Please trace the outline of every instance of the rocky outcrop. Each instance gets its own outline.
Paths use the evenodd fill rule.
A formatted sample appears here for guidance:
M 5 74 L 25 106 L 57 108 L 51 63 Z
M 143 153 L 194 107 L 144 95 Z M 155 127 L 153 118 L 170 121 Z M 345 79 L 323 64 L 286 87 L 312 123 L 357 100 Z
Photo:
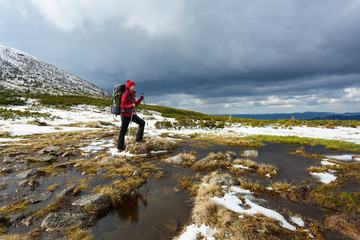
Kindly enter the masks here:
M 98 211 L 103 211 L 109 208 L 110 204 L 110 198 L 106 195 L 99 193 L 101 194 L 88 195 L 84 196 L 78 200 L 72 203 L 72 205 L 77 206 L 91 206 Z
M 35 194 L 27 196 L 26 199 L 27 199 L 32 203 L 37 203 L 43 201 L 44 201 L 50 198 L 52 194 L 52 192 L 48 191 L 45 192 L 40 194 Z
M 181 157 L 182 156 L 177 155 L 172 157 L 171 157 L 164 160 L 165 162 L 173 164 L 178 164 L 178 165 L 182 164 L 183 160 Z
M 58 213 L 51 213 L 42 221 L 41 226 L 41 227 L 46 229 L 48 231 L 59 229 L 65 229 L 71 226 L 77 225 L 83 228 L 86 228 L 91 226 L 95 223 L 95 219 L 89 215 L 84 213 L 78 214 L 74 214 L 66 212 L 60 212 Z

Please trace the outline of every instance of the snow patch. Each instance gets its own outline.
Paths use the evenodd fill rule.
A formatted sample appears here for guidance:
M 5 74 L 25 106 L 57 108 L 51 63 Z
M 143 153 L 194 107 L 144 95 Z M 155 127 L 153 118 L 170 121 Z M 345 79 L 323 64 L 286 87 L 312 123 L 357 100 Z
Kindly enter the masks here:
M 199 227 L 193 224 L 186 227 L 186 231 L 180 236 L 178 240 L 196 240 L 199 233 L 205 237 L 205 239 L 210 240 L 214 240 L 216 239 L 212 236 L 217 233 L 219 232 L 217 230 L 203 224 Z

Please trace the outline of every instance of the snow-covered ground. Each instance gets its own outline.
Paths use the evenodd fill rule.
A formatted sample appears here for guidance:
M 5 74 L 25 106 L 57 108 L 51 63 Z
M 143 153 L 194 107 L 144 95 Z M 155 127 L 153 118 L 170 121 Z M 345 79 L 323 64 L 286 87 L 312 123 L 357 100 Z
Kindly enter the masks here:
M 109 108 L 99 108 L 94 106 L 80 105 L 72 107 L 68 110 L 63 110 L 46 107 L 40 107 L 36 104 L 36 100 L 29 99 L 27 106 L 8 106 L 7 109 L 24 111 L 26 110 L 52 114 L 50 115 L 56 118 L 52 119 L 37 118 L 41 122 L 46 123 L 46 126 L 39 126 L 34 124 L 28 123 L 36 119 L 36 118 L 22 118 L 14 120 L 0 120 L 0 133 L 7 132 L 13 137 L 18 135 L 18 138 L 0 138 L 1 145 L 17 144 L 16 142 L 21 140 L 21 136 L 36 134 L 78 131 L 86 131 L 97 130 L 100 128 L 85 127 L 86 123 L 93 122 L 100 122 L 102 128 L 112 128 L 119 129 L 121 125 L 120 117 L 115 118 L 109 111 Z M 138 115 L 146 121 L 145 137 L 148 136 L 157 137 L 164 133 L 187 135 L 196 133 L 235 136 L 241 137 L 260 134 L 264 135 L 291 136 L 340 140 L 360 144 L 360 128 L 351 128 L 339 127 L 334 129 L 315 127 L 293 127 L 292 129 L 280 128 L 275 128 L 271 126 L 263 127 L 257 127 L 243 126 L 239 124 L 233 124 L 222 129 L 204 129 L 196 128 L 175 130 L 159 129 L 155 129 L 155 122 L 164 120 L 172 122 L 176 120 L 162 117 L 159 113 L 151 112 L 151 116 L 146 116 L 140 113 Z M 113 141 L 99 141 L 81 149 L 86 153 L 95 153 L 107 148 L 107 152 L 113 155 L 125 154 L 127 156 L 133 156 L 127 152 L 118 153 L 115 148 L 109 148 L 115 144 Z M 341 161 L 360 161 L 355 155 L 348 154 L 346 155 L 338 155 L 328 156 L 322 162 L 323 165 L 334 165 L 328 160 L 333 159 Z M 328 183 L 335 180 L 336 176 L 331 172 L 312 174 L 323 183 Z M 66 125 L 78 123 L 76 127 Z M 133 122 L 130 126 L 137 126 Z M 234 166 L 240 168 L 243 166 Z
M 195 133 L 224 135 L 244 137 L 244 136 L 257 135 L 295 136 L 301 137 L 316 138 L 335 140 L 340 140 L 360 144 L 360 128 L 354 128 L 338 127 L 333 129 L 316 127 L 296 126 L 291 129 L 281 128 L 276 128 L 272 126 L 260 127 L 243 126 L 240 124 L 233 124 L 222 129 L 203 129 L 197 128 L 176 130 L 156 129 L 154 124 L 158 121 L 162 121 L 165 119 L 153 111 L 149 121 L 142 113 L 137 114 L 146 121 L 146 127 L 145 134 L 152 136 L 157 136 L 163 133 L 170 132 L 177 134 L 182 134 L 186 135 Z M 113 124 L 116 127 L 120 127 L 121 122 L 119 117 L 115 118 L 110 113 L 108 108 L 100 109 L 94 106 L 83 105 L 79 105 L 68 110 L 69 111 L 43 107 L 35 111 L 42 113 L 48 113 L 58 118 L 50 120 L 38 118 L 41 122 L 45 122 L 48 126 L 38 126 L 26 123 L 36 118 L 23 118 L 15 120 L 0 120 L 0 132 L 10 132 L 11 136 L 20 136 L 38 133 L 45 133 L 92 130 L 93 128 L 76 127 L 61 126 L 63 125 L 78 123 L 99 122 L 99 121 Z M 24 111 L 33 109 L 29 106 L 14 106 L 7 109 L 19 110 Z M 167 121 L 174 121 L 174 119 L 166 118 Z M 29 103 L 34 103 L 34 100 L 29 100 Z

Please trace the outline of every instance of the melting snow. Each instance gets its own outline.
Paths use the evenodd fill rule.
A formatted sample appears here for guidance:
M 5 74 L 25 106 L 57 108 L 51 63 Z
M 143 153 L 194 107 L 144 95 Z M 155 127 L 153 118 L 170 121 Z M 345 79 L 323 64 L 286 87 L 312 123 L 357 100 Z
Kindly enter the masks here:
M 225 194 L 223 198 L 216 197 L 210 198 L 215 202 L 222 205 L 232 211 L 238 213 L 248 214 L 250 215 L 261 214 L 267 217 L 280 221 L 281 226 L 290 230 L 296 230 L 296 227 L 287 222 L 283 216 L 277 212 L 273 210 L 263 207 L 257 204 L 250 200 L 251 197 L 246 195 L 244 196 L 245 202 L 244 204 L 237 196 L 240 190 L 242 188 L 230 188 L 230 192 Z M 246 205 L 248 209 L 243 208 L 243 206 Z M 234 190 L 239 190 L 239 191 L 232 191 Z M 243 189 L 245 191 L 248 193 L 247 191 Z
M 319 178 L 321 182 L 327 184 L 331 182 L 336 180 L 337 178 L 336 176 L 331 173 L 326 172 L 324 173 L 309 173 L 312 175 L 317 178 Z
M 193 224 L 186 227 L 186 231 L 180 236 L 178 240 L 196 240 L 199 233 L 205 237 L 205 239 L 210 240 L 214 240 L 216 239 L 212 236 L 217 233 L 219 232 L 217 230 L 203 224 L 199 227 Z
M 305 225 L 304 221 L 299 217 L 297 217 L 293 216 L 292 218 L 291 216 L 291 221 L 301 227 L 304 227 Z

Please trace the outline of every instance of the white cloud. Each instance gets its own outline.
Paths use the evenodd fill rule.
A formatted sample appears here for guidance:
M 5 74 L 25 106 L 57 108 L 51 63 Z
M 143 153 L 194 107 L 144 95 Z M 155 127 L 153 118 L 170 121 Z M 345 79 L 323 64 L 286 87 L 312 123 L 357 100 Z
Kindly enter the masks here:
M 139 0 L 128 1 L 108 0 L 99 1 L 95 0 L 59 0 L 55 1 L 43 0 L 31 0 L 31 4 L 35 7 L 44 18 L 60 29 L 66 32 L 74 31 L 80 29 L 84 30 L 87 26 L 99 28 L 106 24 L 111 22 L 119 27 L 124 26 L 130 28 L 138 28 L 145 31 L 150 34 L 154 34 L 171 31 L 174 31 L 182 13 L 183 6 L 182 1 Z

